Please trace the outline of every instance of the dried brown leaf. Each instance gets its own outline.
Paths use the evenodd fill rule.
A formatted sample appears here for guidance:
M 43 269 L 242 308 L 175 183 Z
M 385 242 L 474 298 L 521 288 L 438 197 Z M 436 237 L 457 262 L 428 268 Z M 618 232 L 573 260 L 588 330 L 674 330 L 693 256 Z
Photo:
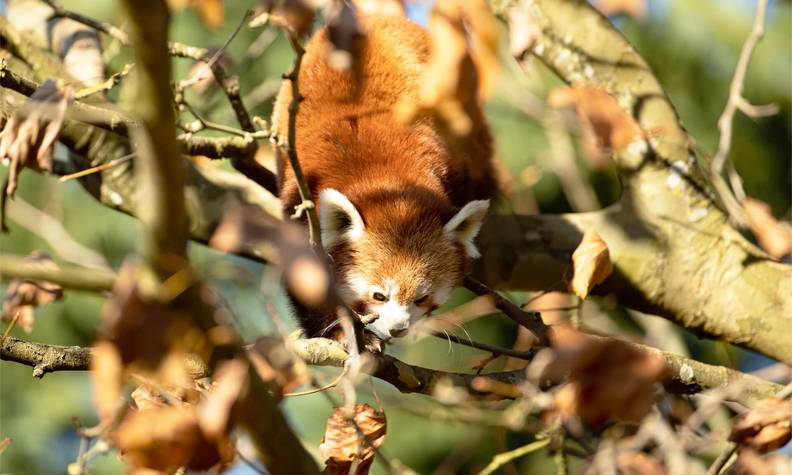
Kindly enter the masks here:
M 123 401 L 124 371 L 120 355 L 116 346 L 109 342 L 100 341 L 92 348 L 91 367 L 91 373 L 94 391 L 94 399 L 100 423 L 107 424 L 114 420 L 122 407 Z
M 244 359 L 237 358 L 221 363 L 215 371 L 214 378 L 210 391 L 206 398 L 198 407 L 198 419 L 202 432 L 211 438 L 216 439 L 229 432 L 232 424 L 231 416 L 233 408 L 246 387 L 248 372 L 248 364 Z
M 15 279 L 9 283 L 2 307 L 2 320 L 7 321 L 17 320 L 17 324 L 26 332 L 31 332 L 33 328 L 35 317 L 34 309 L 62 299 L 63 295 L 63 290 L 61 286 L 50 282 Z M 38 266 L 51 266 L 57 270 L 57 265 L 46 252 L 36 251 L 27 256 L 26 260 Z
M 605 163 L 605 159 L 612 151 L 620 151 L 637 139 L 646 135 L 634 119 L 621 107 L 616 99 L 601 88 L 587 85 L 577 85 L 570 87 L 554 88 L 548 96 L 548 105 L 558 108 L 574 106 L 580 119 L 586 155 L 593 167 L 600 167 Z
M 258 247 L 273 250 L 265 256 L 268 260 L 280 266 L 284 274 L 285 281 L 292 295 L 305 304 L 312 307 L 326 301 L 330 284 L 330 275 L 326 266 L 318 259 L 308 243 L 304 230 L 295 224 L 277 221 L 259 208 L 248 208 L 233 208 L 226 213 L 223 220 L 210 241 L 211 246 L 227 252 L 232 252 L 255 241 L 269 246 Z
M 316 0 L 285 0 L 277 11 L 283 18 L 292 30 L 296 32 L 299 38 L 309 33 L 313 24 L 317 7 Z
M 305 362 L 296 356 L 287 346 L 282 338 L 273 336 L 263 336 L 258 338 L 253 346 L 248 352 L 248 356 L 255 369 L 262 381 L 269 384 L 270 388 L 277 393 L 279 399 L 283 393 L 287 393 L 310 382 L 310 376 Z
M 9 437 L 5 437 L 1 442 L 0 440 L 0 455 L 9 447 L 12 441 Z
M 748 225 L 751 230 L 764 250 L 773 257 L 779 259 L 792 253 L 792 224 L 775 219 L 768 204 L 750 197 L 743 200 L 742 205 L 747 217 Z
M 354 409 L 354 413 L 347 417 L 345 408 L 341 407 L 335 408 L 333 414 L 328 420 L 325 434 L 319 449 L 326 464 L 326 473 L 347 475 L 352 464 L 358 462 L 357 474 L 362 475 L 368 474 L 375 455 L 374 448 L 378 448 L 383 444 L 386 432 L 386 418 L 384 412 L 378 411 L 366 404 L 357 404 Z
M 430 57 L 424 73 L 421 90 L 417 99 L 408 99 L 397 105 L 396 115 L 402 122 L 410 122 L 425 116 L 436 117 L 453 135 L 460 136 L 468 134 L 473 126 L 469 110 L 480 99 L 486 97 L 494 86 L 499 64 L 497 57 L 499 30 L 497 21 L 483 0 L 438 0 L 435 4 L 429 21 Z M 467 47 L 470 42 L 472 50 Z
M 186 353 L 202 355 L 211 349 L 205 334 L 197 327 L 186 309 L 178 309 L 155 297 L 144 295 L 140 286 L 149 279 L 139 266 L 127 264 L 121 270 L 113 288 L 113 298 L 104 310 L 102 338 L 115 344 L 121 356 L 124 366 L 134 365 L 136 370 L 153 372 L 158 370 L 165 360 L 176 354 L 168 367 L 172 370 L 169 384 L 178 385 L 187 380 Z
M 772 398 L 761 401 L 752 410 L 737 417 L 730 436 L 730 440 L 752 448 L 760 453 L 765 453 L 776 449 L 784 445 L 792 439 L 792 401 Z
M 228 438 L 222 437 L 218 439 L 208 438 L 200 429 L 197 418 L 197 408 L 191 404 L 178 406 L 156 407 L 138 411 L 130 412 L 111 436 L 112 441 L 122 452 L 124 458 L 131 468 L 145 468 L 171 472 L 180 467 L 185 467 L 191 470 L 207 470 L 215 466 L 228 464 L 235 457 L 235 449 Z
M 585 299 L 593 287 L 603 282 L 614 271 L 610 258 L 608 246 L 595 231 L 589 230 L 584 233 L 583 239 L 572 255 L 573 267 L 573 277 L 569 284 L 569 288 L 581 299 Z
M 647 11 L 647 0 L 597 0 L 595 3 L 596 8 L 605 15 L 610 16 L 620 14 L 626 14 L 635 17 L 641 18 L 645 16 Z
M 554 359 L 543 375 L 551 381 L 562 381 L 566 377 L 570 381 L 558 390 L 556 396 L 556 409 L 565 420 L 580 419 L 595 426 L 610 420 L 637 422 L 650 410 L 655 398 L 654 383 L 665 379 L 666 369 L 662 358 L 615 339 L 599 337 L 582 333 L 567 327 L 555 326 L 551 337 Z
M 26 167 L 38 171 L 52 171 L 52 154 L 69 105 L 74 97 L 71 87 L 61 87 L 57 82 L 50 80 L 44 83 L 31 95 L 29 99 L 10 119 L 3 129 L 0 139 L 0 159 L 10 159 L 7 187 L 5 191 L 9 196 L 13 196 L 17 185 L 17 177 L 22 168 Z
M 224 0 L 189 0 L 189 5 L 196 10 L 204 24 L 205 24 L 211 28 L 216 29 L 222 26 L 225 17 Z

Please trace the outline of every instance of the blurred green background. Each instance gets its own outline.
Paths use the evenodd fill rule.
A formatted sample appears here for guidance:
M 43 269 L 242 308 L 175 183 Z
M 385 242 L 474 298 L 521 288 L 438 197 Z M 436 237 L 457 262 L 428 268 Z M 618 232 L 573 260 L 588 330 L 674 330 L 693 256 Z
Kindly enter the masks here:
M 651 0 L 645 19 L 618 17 L 613 19 L 652 67 L 669 94 L 703 158 L 714 153 L 718 137 L 716 123 L 726 101 L 729 84 L 742 43 L 751 29 L 755 1 L 702 0 Z M 767 35 L 756 50 L 745 85 L 745 97 L 754 104 L 777 103 L 781 110 L 777 115 L 753 121 L 737 113 L 731 157 L 744 180 L 747 193 L 770 204 L 776 216 L 790 219 L 792 58 L 792 5 L 788 2 L 771 2 L 767 20 Z M 79 442 L 71 418 L 78 417 L 86 426 L 97 422 L 91 403 L 90 379 L 86 373 L 55 373 L 35 381 L 28 367 L 0 362 L 0 438 L 9 437 L 14 441 L 0 458 L 0 472 L 19 474 L 62 474 L 77 455 Z M 501 429 L 442 420 L 427 416 L 440 405 L 425 396 L 400 396 L 388 385 L 377 382 L 360 388 L 361 398 L 386 409 L 389 424 L 384 453 L 421 473 L 467 473 L 481 468 L 497 453 L 530 441 L 530 435 L 509 433 Z M 543 96 L 559 81 L 540 65 L 532 61 L 528 78 L 517 79 L 514 66 L 504 67 L 502 91 L 524 91 L 526 98 L 505 92 L 492 98 L 487 108 L 497 140 L 498 154 L 513 182 L 509 195 L 517 202 L 503 206 L 529 210 L 534 200 L 542 212 L 570 211 L 571 207 L 554 169 L 553 156 L 542 124 L 515 104 Z M 77 242 L 95 250 L 116 269 L 127 255 L 135 251 L 137 229 L 134 220 L 100 206 L 74 182 L 59 184 L 52 179 L 27 171 L 22 174 L 18 197 L 57 219 Z M 190 247 L 193 261 L 206 278 L 219 287 L 238 319 L 240 329 L 248 340 L 273 329 L 273 312 L 291 324 L 275 272 L 241 259 L 229 258 L 195 244 Z M 11 334 L 34 341 L 65 345 L 90 345 L 99 326 L 103 296 L 67 290 L 63 300 L 38 311 L 34 332 L 28 336 L 16 327 Z M 292 52 L 280 36 L 260 54 L 251 55 L 249 49 L 261 32 L 244 29 L 228 48 L 248 102 L 256 100 L 255 90 L 266 92 L 289 67 Z M 409 362 L 439 369 L 467 371 L 486 354 L 434 339 L 406 340 L 389 350 Z M 226 2 L 226 21 L 220 30 L 209 30 L 191 9 L 174 15 L 172 39 L 200 46 L 220 46 L 253 1 Z M 287 400 L 284 406 L 295 429 L 309 446 L 318 447 L 331 406 L 326 398 L 320 394 Z M 693 355 L 705 361 L 747 368 L 763 366 L 765 360 L 724 345 L 701 341 L 682 333 Z M 635 315 L 603 302 L 594 301 L 583 307 L 582 321 L 629 333 L 644 332 Z M 464 328 L 476 340 L 511 346 L 517 329 L 507 318 L 495 315 L 473 321 Z M 0 236 L 1 253 L 24 254 L 42 248 L 59 260 L 58 250 L 11 219 L 10 233 Z M 619 197 L 618 181 L 612 169 L 590 170 L 581 153 L 577 153 L 578 170 L 604 206 Z M 67 8 L 122 26 L 124 22 L 114 0 L 63 1 Z M 233 115 L 221 96 L 193 99 L 213 120 L 233 124 Z M 516 461 L 518 473 L 545 473 L 553 462 L 541 454 Z M 107 474 L 123 472 L 114 453 L 95 460 L 91 473 Z M 175 76 L 182 79 L 191 65 L 188 60 L 175 59 Z M 252 112 L 266 118 L 271 111 L 270 99 L 254 107 Z M 320 379 L 328 382 L 338 370 L 316 369 Z M 116 70 L 125 62 L 123 56 L 112 55 L 109 67 Z M 449 307 L 471 298 L 465 291 L 458 291 Z M 234 473 L 253 473 L 240 465 Z M 503 368 L 499 359 L 489 369 Z M 374 472 L 384 473 L 378 461 Z

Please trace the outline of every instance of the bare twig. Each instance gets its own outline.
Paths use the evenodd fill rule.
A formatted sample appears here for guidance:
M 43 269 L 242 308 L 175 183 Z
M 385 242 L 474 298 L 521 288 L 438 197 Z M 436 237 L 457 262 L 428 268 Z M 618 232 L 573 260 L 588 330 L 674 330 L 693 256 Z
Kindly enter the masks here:
M 732 139 L 733 118 L 737 110 L 752 118 L 756 118 L 777 113 L 778 107 L 774 104 L 756 106 L 749 103 L 742 95 L 746 75 L 752 56 L 757 45 L 764 35 L 767 0 L 758 0 L 756 13 L 752 30 L 742 48 L 730 87 L 727 103 L 718 121 L 718 128 L 720 132 L 718 148 L 710 164 L 710 177 L 715 188 L 732 221 L 739 226 L 745 226 L 748 222 L 740 203 L 745 197 L 742 182 L 731 161 L 728 161 Z M 725 165 L 727 169 L 731 188 L 726 184 L 722 174 Z
M 321 232 L 315 203 L 298 159 L 297 153 L 296 136 L 297 113 L 302 99 L 299 92 L 299 73 L 305 51 L 293 32 L 288 32 L 289 41 L 295 53 L 295 57 L 291 71 L 284 77 L 291 83 L 291 100 L 288 110 L 288 130 L 286 143 L 282 143 L 282 137 L 279 138 L 279 145 L 286 148 L 288 158 L 296 179 L 301 200 L 292 218 L 299 218 L 303 212 L 307 213 L 310 237 L 310 241 L 319 256 L 324 256 L 324 251 L 321 239 Z
M 58 181 L 62 183 L 71 180 L 84 177 L 94 173 L 105 171 L 128 161 L 135 157 L 135 153 L 131 153 L 97 166 L 89 168 L 70 174 L 61 176 Z
M 508 452 L 503 453 L 496 455 L 493 459 L 478 475 L 489 475 L 495 472 L 498 468 L 511 461 L 524 456 L 535 451 L 545 447 L 549 444 L 550 439 L 544 439 L 535 441 Z
M 0 256 L 0 275 L 3 279 L 12 278 L 27 280 L 40 280 L 55 283 L 64 287 L 80 290 L 95 291 L 106 291 L 112 289 L 116 276 L 114 272 L 108 269 L 97 269 L 65 264 L 54 265 L 43 262 L 35 262 L 16 256 L 5 254 Z
M 118 73 L 113 74 L 104 81 L 97 85 L 84 88 L 77 91 L 74 96 L 75 100 L 83 99 L 92 95 L 109 91 L 117 85 L 126 76 L 127 76 L 134 66 L 133 64 L 126 64 Z
M 537 337 L 539 345 L 545 346 L 549 345 L 548 334 L 551 328 L 542 321 L 541 315 L 537 312 L 531 312 L 523 310 L 517 305 L 505 298 L 479 281 L 470 276 L 466 276 L 463 283 L 470 290 L 479 295 L 489 295 L 493 297 L 496 307 L 517 323 L 530 331 Z
M 431 332 L 431 335 L 437 338 L 446 340 L 465 346 L 478 349 L 492 353 L 493 356 L 498 356 L 503 355 L 525 360 L 530 361 L 534 358 L 536 351 L 528 351 L 526 352 L 513 349 L 500 347 L 484 343 L 476 342 L 469 339 L 461 338 L 455 335 L 445 333 Z
M 128 35 L 122 30 L 111 24 L 99 21 L 94 19 L 63 8 L 60 4 L 53 0 L 42 0 L 53 9 L 53 17 L 67 18 L 78 22 L 109 35 L 124 45 L 129 45 L 130 41 Z

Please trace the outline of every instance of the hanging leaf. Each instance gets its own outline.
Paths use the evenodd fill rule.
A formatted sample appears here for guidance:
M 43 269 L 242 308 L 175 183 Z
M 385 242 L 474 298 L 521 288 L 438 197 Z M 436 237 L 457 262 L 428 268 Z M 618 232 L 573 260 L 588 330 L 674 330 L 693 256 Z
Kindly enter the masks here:
M 328 421 L 326 431 L 320 447 L 320 451 L 326 463 L 326 473 L 333 475 L 347 475 L 353 463 L 357 463 L 357 475 L 363 475 L 368 474 L 375 455 L 374 448 L 378 448 L 383 444 L 386 431 L 386 420 L 384 412 L 378 411 L 366 404 L 356 404 L 351 419 L 346 418 L 344 407 L 337 407 Z
M 566 377 L 569 381 L 555 393 L 555 408 L 564 420 L 580 419 L 596 426 L 610 420 L 638 422 L 648 413 L 655 401 L 654 383 L 664 380 L 666 373 L 665 363 L 660 357 L 619 340 L 588 335 L 564 326 L 554 326 L 551 338 L 554 358 L 543 376 L 553 381 L 563 381 Z
M 227 436 L 216 439 L 209 438 L 201 431 L 198 422 L 196 406 L 191 405 L 154 407 L 143 410 L 131 412 L 123 421 L 112 435 L 112 441 L 120 449 L 127 464 L 134 469 L 143 468 L 171 472 L 182 466 L 192 470 L 206 470 L 218 466 L 226 466 L 235 458 L 235 448 Z
M 730 440 L 752 448 L 762 454 L 780 448 L 792 439 L 792 401 L 770 398 L 760 402 L 752 410 L 737 417 L 730 436 Z
M 762 248 L 774 258 L 779 259 L 792 253 L 792 224 L 776 220 L 771 211 L 770 206 L 759 200 L 750 197 L 743 200 L 742 205 L 745 211 L 749 227 L 757 239 Z
M 582 142 L 588 159 L 594 168 L 602 167 L 606 162 L 606 157 L 613 152 L 620 151 L 637 139 L 646 135 L 634 119 L 621 107 L 616 99 L 601 88 L 587 85 L 577 85 L 569 87 L 556 88 L 550 91 L 548 98 L 548 105 L 557 108 L 575 106 L 582 128 Z
M 469 116 L 471 105 L 488 95 L 494 87 L 499 64 L 497 57 L 499 38 L 499 29 L 497 21 L 483 0 L 438 0 L 435 4 L 429 22 L 430 55 L 422 81 L 422 87 L 417 98 L 408 98 L 398 105 L 396 111 L 397 117 L 404 122 L 411 122 L 425 116 L 436 117 L 453 135 L 462 136 L 471 132 L 474 118 Z M 468 47 L 469 42 L 473 48 Z
M 2 307 L 2 320 L 9 321 L 16 319 L 18 325 L 26 332 L 31 332 L 35 321 L 35 314 L 34 309 L 62 299 L 63 295 L 63 290 L 61 286 L 50 282 L 15 279 L 9 283 Z M 32 265 L 56 268 L 58 267 L 47 253 L 40 251 L 35 251 L 25 259 Z
M 573 277 L 568 287 L 581 299 L 585 299 L 593 287 L 603 282 L 614 271 L 610 258 L 608 246 L 595 231 L 589 230 L 584 233 L 583 239 L 572 255 L 573 267 Z
M 17 186 L 17 178 L 22 168 L 26 167 L 38 171 L 52 171 L 52 154 L 69 105 L 74 97 L 71 87 L 61 87 L 56 81 L 48 80 L 35 91 L 28 100 L 10 119 L 3 129 L 0 139 L 0 159 L 10 159 L 7 188 L 4 192 L 9 196 L 13 196 Z

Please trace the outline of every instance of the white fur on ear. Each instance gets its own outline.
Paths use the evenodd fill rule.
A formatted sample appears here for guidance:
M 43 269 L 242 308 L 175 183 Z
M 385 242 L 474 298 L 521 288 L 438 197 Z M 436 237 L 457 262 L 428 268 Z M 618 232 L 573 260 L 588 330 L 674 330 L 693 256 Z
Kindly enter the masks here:
M 468 203 L 455 215 L 448 222 L 444 227 L 444 234 L 450 239 L 461 244 L 464 248 L 469 258 L 476 258 L 481 255 L 473 242 L 480 229 L 489 206 L 489 200 L 476 200 Z
M 319 195 L 320 225 L 323 245 L 328 249 L 345 240 L 352 242 L 360 238 L 365 230 L 364 222 L 359 212 L 346 196 L 334 189 L 323 189 Z

